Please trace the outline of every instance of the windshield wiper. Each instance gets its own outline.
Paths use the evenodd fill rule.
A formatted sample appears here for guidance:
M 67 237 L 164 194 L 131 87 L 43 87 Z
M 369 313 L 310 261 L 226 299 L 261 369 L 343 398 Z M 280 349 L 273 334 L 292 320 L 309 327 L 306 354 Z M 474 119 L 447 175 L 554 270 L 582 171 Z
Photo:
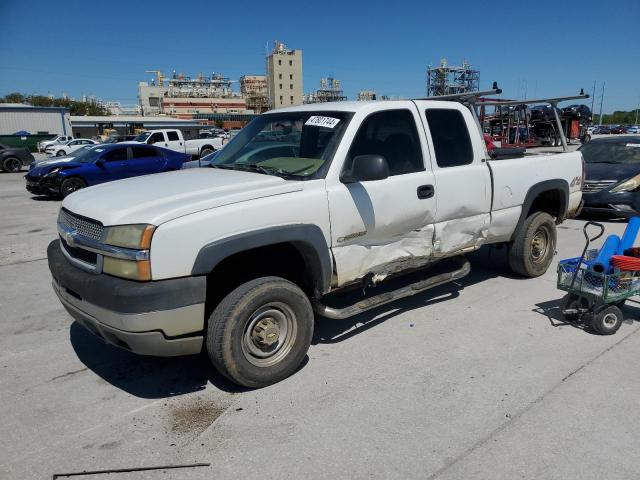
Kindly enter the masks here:
M 301 176 L 290 173 L 278 168 L 259 165 L 260 164 L 241 163 L 236 164 L 230 164 L 210 165 L 214 168 L 230 169 L 234 170 L 249 171 L 260 173 L 268 175 L 272 175 L 279 176 L 285 178 L 300 178 Z

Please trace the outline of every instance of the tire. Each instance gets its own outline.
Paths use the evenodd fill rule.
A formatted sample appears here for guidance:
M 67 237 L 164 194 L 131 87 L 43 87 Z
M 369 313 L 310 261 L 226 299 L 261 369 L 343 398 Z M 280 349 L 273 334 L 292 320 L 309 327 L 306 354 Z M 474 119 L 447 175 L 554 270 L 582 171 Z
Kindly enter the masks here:
M 78 177 L 70 177 L 63 180 L 63 181 L 60 187 L 60 195 L 65 198 L 72 193 L 78 190 L 86 187 L 87 185 L 85 181 Z
M 207 353 L 212 363 L 220 373 L 239 385 L 252 388 L 261 388 L 278 382 L 293 374 L 303 361 L 309 348 L 313 334 L 314 318 L 310 302 L 304 292 L 295 284 L 282 278 L 270 276 L 258 278 L 243 284 L 228 294 L 218 305 L 209 318 L 206 340 Z M 268 342 L 273 336 L 278 334 L 278 338 L 273 344 Z
M 61 157 L 66 155 L 66 152 L 62 150 L 59 150 L 56 154 L 57 157 Z
M 564 311 L 569 310 L 583 308 L 587 308 L 589 307 L 587 298 L 582 297 L 571 293 L 567 293 L 561 300 L 560 305 L 560 309 L 566 321 L 573 322 L 579 320 L 580 316 L 580 313 L 572 314 L 565 314 Z
M 15 173 L 20 171 L 22 167 L 22 163 L 20 159 L 16 157 L 8 157 L 3 160 L 2 164 L 2 168 L 5 172 L 10 173 Z
M 215 150 L 206 147 L 202 149 L 200 153 L 200 157 L 198 158 L 202 158 L 214 152 L 215 152 Z
M 620 327 L 624 318 L 621 309 L 614 305 L 608 305 L 603 307 L 594 313 L 591 320 L 591 326 L 593 330 L 602 335 L 610 335 L 616 333 Z
M 535 212 L 528 217 L 516 233 L 515 239 L 511 244 L 509 250 L 509 266 L 514 273 L 531 278 L 543 275 L 547 270 L 554 256 L 557 236 L 555 223 L 552 217 L 546 212 Z

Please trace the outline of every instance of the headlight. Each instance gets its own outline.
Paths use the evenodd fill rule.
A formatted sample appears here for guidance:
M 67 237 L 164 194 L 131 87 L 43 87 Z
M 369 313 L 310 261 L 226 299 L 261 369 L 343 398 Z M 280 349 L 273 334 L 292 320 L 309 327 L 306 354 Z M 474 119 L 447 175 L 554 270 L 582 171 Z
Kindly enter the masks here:
M 104 256 L 102 269 L 104 273 L 123 278 L 140 281 L 147 281 L 151 280 L 151 274 L 150 261 L 148 260 L 141 261 L 125 260 L 112 257 Z
M 150 249 L 151 241 L 156 226 L 145 224 L 134 224 L 132 225 L 127 225 L 107 227 L 107 233 L 105 243 L 115 246 L 134 249 Z
M 46 176 L 50 176 L 54 175 L 62 169 L 59 167 L 52 169 L 51 171 L 46 174 Z
M 610 190 L 612 193 L 623 192 L 628 192 L 636 190 L 640 187 L 640 174 L 631 178 L 619 185 Z

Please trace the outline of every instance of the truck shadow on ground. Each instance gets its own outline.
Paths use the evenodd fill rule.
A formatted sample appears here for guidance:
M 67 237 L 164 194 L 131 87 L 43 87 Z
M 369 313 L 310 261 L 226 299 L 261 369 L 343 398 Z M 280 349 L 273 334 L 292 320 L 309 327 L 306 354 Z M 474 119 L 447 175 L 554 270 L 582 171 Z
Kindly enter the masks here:
M 70 341 L 80 361 L 88 368 L 105 381 L 126 392 L 137 397 L 150 399 L 165 398 L 204 390 L 209 382 L 221 390 L 231 393 L 243 392 L 245 389 L 231 382 L 217 372 L 211 364 L 205 354 L 180 357 L 154 357 L 137 355 L 106 343 L 77 323 L 73 323 L 70 328 Z
M 459 280 L 430 289 L 410 297 L 395 301 L 343 320 L 332 320 L 316 315 L 315 329 L 312 344 L 331 344 L 340 342 L 362 333 L 402 313 L 431 305 L 456 299 L 464 288 L 497 277 L 504 277 L 522 281 L 526 280 L 513 274 L 508 265 L 506 249 L 498 249 L 490 247 L 486 247 L 466 256 L 471 264 L 471 272 L 465 277 Z M 355 291 L 351 294 L 354 303 L 363 298 L 361 291 Z

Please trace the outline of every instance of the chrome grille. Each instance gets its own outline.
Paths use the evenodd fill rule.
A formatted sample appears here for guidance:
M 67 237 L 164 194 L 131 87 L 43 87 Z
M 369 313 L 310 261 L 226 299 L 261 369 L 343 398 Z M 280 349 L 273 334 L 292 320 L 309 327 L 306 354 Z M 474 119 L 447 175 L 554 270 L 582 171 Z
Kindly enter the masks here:
M 87 219 L 74 214 L 64 209 L 61 208 L 58 219 L 58 223 L 76 230 L 79 235 L 98 241 L 102 240 L 103 232 L 104 228 L 102 224 L 94 220 Z
M 592 193 L 600 191 L 619 182 L 616 180 L 606 180 L 590 181 L 588 180 L 584 182 L 582 190 L 583 192 Z

